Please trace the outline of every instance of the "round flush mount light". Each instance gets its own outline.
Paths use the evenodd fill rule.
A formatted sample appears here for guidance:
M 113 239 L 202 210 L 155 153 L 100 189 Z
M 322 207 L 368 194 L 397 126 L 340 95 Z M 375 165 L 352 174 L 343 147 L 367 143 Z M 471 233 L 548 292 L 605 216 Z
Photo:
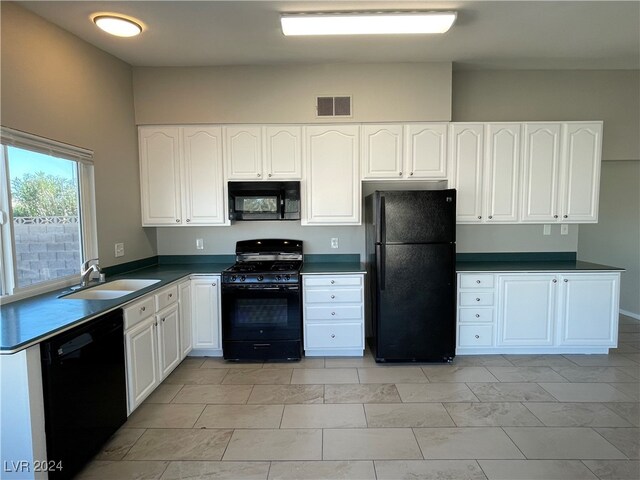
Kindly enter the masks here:
M 142 33 L 142 27 L 140 23 L 133 19 L 119 15 L 111 14 L 98 14 L 92 17 L 93 22 L 101 29 L 109 34 L 121 37 L 132 37 Z

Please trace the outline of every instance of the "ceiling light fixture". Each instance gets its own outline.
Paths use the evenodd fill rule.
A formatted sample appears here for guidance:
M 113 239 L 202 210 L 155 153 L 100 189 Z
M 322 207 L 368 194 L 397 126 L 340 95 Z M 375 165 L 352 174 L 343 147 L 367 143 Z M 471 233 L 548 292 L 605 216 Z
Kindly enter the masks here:
M 92 18 L 93 22 L 101 29 L 109 34 L 121 37 L 132 37 L 142 33 L 142 26 L 134 20 L 118 15 L 108 14 L 99 14 Z
M 285 14 L 281 15 L 281 24 L 284 35 L 352 35 L 375 34 L 417 34 L 444 33 L 449 30 L 458 15 L 453 11 L 442 12 L 438 11 L 411 11 L 409 12 L 372 12 Z

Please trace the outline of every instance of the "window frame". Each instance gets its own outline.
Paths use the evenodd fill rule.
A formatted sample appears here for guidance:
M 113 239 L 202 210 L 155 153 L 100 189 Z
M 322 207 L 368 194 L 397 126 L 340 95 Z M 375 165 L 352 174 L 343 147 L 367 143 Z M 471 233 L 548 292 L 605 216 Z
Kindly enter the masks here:
M 64 277 L 23 287 L 16 287 L 15 268 L 16 262 L 11 205 L 9 197 L 10 183 L 8 168 L 7 147 L 11 146 L 75 162 L 78 170 L 79 218 L 81 233 L 81 246 L 84 260 L 98 257 L 97 227 L 95 201 L 95 186 L 93 156 L 93 151 L 5 127 L 0 127 L 0 183 L 2 187 L 0 197 L 0 305 L 72 285 L 80 280 L 80 265 L 78 265 L 78 274 Z

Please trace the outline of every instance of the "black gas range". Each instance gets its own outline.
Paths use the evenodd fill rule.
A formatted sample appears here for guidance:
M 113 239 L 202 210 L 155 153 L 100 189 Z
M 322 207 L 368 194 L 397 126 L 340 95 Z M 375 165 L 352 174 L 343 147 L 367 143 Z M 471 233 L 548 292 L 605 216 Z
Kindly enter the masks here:
M 303 251 L 302 241 L 279 239 L 242 240 L 236 243 L 236 263 L 222 272 L 222 323 L 223 357 L 228 360 L 300 360 L 302 351 L 301 274 Z

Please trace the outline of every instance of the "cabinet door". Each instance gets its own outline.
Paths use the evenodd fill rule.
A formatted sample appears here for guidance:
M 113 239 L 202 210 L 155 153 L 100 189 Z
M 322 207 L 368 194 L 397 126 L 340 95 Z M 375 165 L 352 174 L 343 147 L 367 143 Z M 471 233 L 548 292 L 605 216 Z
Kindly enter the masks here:
M 557 279 L 555 275 L 499 275 L 498 280 L 498 345 L 509 346 L 544 346 L 553 344 L 553 333 Z
M 179 332 L 180 327 L 179 320 L 179 312 L 178 303 L 173 305 L 158 313 L 156 317 L 158 325 L 159 363 L 160 375 L 163 380 L 180 362 L 181 358 L 181 348 Z
M 181 359 L 184 359 L 192 349 L 193 342 L 192 327 L 191 300 L 191 281 L 186 281 L 178 285 L 179 298 L 180 334 L 180 355 Z
M 450 150 L 454 172 L 454 186 L 457 190 L 457 223 L 478 223 L 482 221 L 482 188 L 483 166 L 483 124 L 450 124 Z
M 214 276 L 201 278 L 192 281 L 191 286 L 192 293 L 193 345 L 194 349 L 221 349 L 220 332 L 220 277 Z
M 260 126 L 243 126 L 239 127 L 225 127 L 225 143 L 224 150 L 227 178 L 231 180 L 242 179 L 247 179 L 258 180 L 262 179 L 262 135 Z
M 546 223 L 559 221 L 558 193 L 560 148 L 560 124 L 554 123 L 546 124 L 524 124 L 524 131 L 522 201 L 522 209 L 521 222 Z
M 179 225 L 183 222 L 181 200 L 181 174 L 180 170 L 181 158 L 179 127 L 140 127 L 139 132 L 142 221 L 142 226 L 173 225 Z
M 362 170 L 362 179 L 397 179 L 403 177 L 403 158 L 402 137 L 403 129 L 402 125 L 362 125 L 362 157 L 363 161 Z
M 302 179 L 302 163 L 301 159 L 302 151 L 302 134 L 301 127 L 295 126 L 269 126 L 265 127 L 264 144 L 264 152 L 265 172 L 267 179 L 288 180 Z
M 224 184 L 222 158 L 222 142 L 221 129 L 217 127 L 186 127 L 182 129 L 184 153 L 183 157 L 184 199 L 184 223 L 192 225 L 207 225 L 224 224 L 226 220 L 224 200 Z
M 157 329 L 155 317 L 151 318 L 125 333 L 125 339 L 127 362 L 127 379 L 129 412 L 133 411 L 156 387 L 160 382 L 157 364 L 158 362 Z
M 564 124 L 563 140 L 562 185 L 562 222 L 589 223 L 597 223 L 600 178 L 601 152 L 602 122 L 596 123 L 570 123 Z
M 305 164 L 307 179 L 304 185 L 305 195 L 304 217 L 301 223 L 310 225 L 339 224 L 358 225 L 361 221 L 361 204 L 359 166 L 359 126 L 353 125 L 341 126 L 311 126 L 305 128 Z
M 487 124 L 486 129 L 486 152 L 485 159 L 484 212 L 485 220 L 490 223 L 516 223 L 518 219 L 519 208 L 520 148 L 520 124 Z
M 447 164 L 447 124 L 409 124 L 405 126 L 405 177 L 413 179 L 447 179 L 447 174 L 446 168 Z
M 600 274 L 586 273 L 584 274 L 567 274 L 560 277 L 561 289 L 559 315 L 559 344 L 564 345 L 590 345 L 617 346 L 618 324 L 619 274 Z

